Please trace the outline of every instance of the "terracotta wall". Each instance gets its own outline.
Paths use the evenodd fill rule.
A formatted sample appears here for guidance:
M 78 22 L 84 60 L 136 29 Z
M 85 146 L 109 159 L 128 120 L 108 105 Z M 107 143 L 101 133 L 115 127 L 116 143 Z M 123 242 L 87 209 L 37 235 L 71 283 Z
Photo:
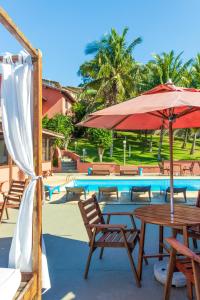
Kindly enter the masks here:
M 50 118 L 59 113 L 63 114 L 66 112 L 64 111 L 63 110 L 63 101 L 65 101 L 65 99 L 60 91 L 49 88 L 46 88 L 44 85 L 42 91 L 44 99 L 48 99 L 47 100 L 43 100 L 42 110 L 43 116 L 47 115 Z
M 42 89 L 43 96 L 44 100 L 43 98 L 42 110 L 43 116 L 47 115 L 50 119 L 51 118 L 57 114 L 70 115 L 72 115 L 72 111 L 71 110 L 72 106 L 72 102 L 66 97 L 58 90 L 57 90 L 43 86 L 43 91 Z M 66 104 L 66 100 L 67 102 L 67 107 Z

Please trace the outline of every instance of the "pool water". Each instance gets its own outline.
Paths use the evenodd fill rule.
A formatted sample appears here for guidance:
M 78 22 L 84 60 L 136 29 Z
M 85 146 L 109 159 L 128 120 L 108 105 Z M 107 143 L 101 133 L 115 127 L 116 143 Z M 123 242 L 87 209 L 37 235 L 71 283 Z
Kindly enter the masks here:
M 76 187 L 82 186 L 87 187 L 88 190 L 92 192 L 94 191 L 98 191 L 98 187 L 104 187 L 117 186 L 119 191 L 129 191 L 130 187 L 133 186 L 140 186 L 151 185 L 151 190 L 154 191 L 160 191 L 165 190 L 169 187 L 170 183 L 169 179 L 165 179 L 161 178 L 162 179 L 88 179 L 78 179 L 74 181 L 74 186 L 78 186 Z M 174 187 L 187 187 L 188 192 L 189 191 L 196 191 L 200 189 L 200 179 L 185 179 L 179 178 L 181 179 L 174 179 Z

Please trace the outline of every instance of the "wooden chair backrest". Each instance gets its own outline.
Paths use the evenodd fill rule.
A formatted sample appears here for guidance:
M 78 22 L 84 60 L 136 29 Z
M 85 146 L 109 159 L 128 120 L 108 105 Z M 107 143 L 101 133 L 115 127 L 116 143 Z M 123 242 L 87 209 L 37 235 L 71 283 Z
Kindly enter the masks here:
M 100 208 L 95 195 L 94 194 L 91 198 L 83 201 L 80 200 L 78 203 L 79 208 L 81 213 L 84 224 L 86 228 L 89 239 L 90 240 L 91 240 L 93 235 L 93 231 L 89 225 L 94 224 L 105 224 Z
M 25 189 L 28 183 L 28 180 L 21 181 L 13 180 L 12 180 L 10 188 L 8 192 L 7 198 L 9 201 L 9 196 L 12 197 L 12 195 L 18 196 L 19 200 L 20 201 L 24 192 Z

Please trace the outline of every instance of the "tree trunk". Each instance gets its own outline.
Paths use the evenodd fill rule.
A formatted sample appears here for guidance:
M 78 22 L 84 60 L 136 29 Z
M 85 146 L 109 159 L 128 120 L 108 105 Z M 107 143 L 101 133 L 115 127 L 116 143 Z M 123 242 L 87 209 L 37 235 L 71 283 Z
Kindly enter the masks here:
M 160 162 L 161 158 L 162 146 L 163 142 L 164 130 L 164 126 L 162 126 L 160 132 L 160 137 L 158 151 L 158 159 Z
M 191 155 L 195 153 L 196 142 L 197 132 L 194 132 L 193 140 L 191 149 L 190 154 Z
M 112 143 L 110 147 L 110 156 L 112 159 L 113 153 L 113 130 L 111 130 L 112 139 Z
M 102 162 L 103 160 L 104 148 L 100 147 L 98 147 L 98 149 L 99 161 Z
M 181 148 L 184 149 L 186 149 L 187 144 L 188 140 L 189 129 L 185 129 L 185 131 L 183 143 Z
M 151 133 L 149 144 L 149 151 L 151 154 L 152 150 L 152 139 L 153 135 Z

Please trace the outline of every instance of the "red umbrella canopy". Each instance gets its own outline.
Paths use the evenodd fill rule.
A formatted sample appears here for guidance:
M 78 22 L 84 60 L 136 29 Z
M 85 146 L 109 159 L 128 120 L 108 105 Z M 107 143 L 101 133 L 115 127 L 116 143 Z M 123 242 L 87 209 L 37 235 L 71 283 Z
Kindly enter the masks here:
M 171 82 L 166 84 L 162 84 L 150 90 L 135 98 L 93 113 L 89 117 L 86 121 L 79 123 L 80 126 L 120 130 L 150 130 L 159 129 L 163 126 L 167 128 L 170 120 L 173 120 L 173 128 L 189 128 L 200 127 L 200 90 L 189 88 L 176 87 Z

